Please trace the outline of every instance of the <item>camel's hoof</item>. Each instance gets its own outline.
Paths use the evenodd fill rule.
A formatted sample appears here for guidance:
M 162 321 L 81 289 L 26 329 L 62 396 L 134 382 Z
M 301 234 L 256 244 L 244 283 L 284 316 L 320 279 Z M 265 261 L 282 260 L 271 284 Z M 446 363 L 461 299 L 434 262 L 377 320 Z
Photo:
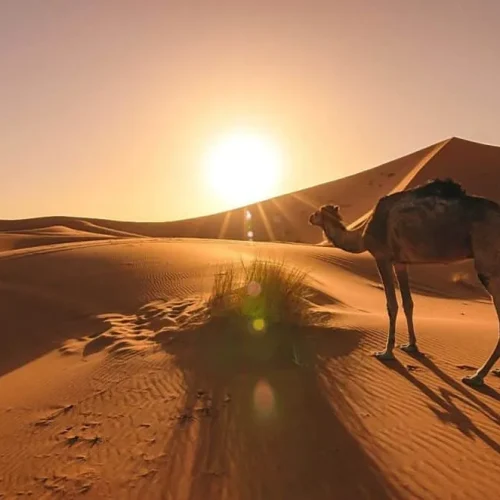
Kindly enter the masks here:
M 419 353 L 419 350 L 416 344 L 407 344 L 403 345 L 400 345 L 399 348 L 403 351 L 407 353 Z
M 473 387 L 480 387 L 484 386 L 484 383 L 483 378 L 476 376 L 467 376 L 462 378 L 462 382 L 467 385 Z
M 377 359 L 385 361 L 390 360 L 394 360 L 396 359 L 394 355 L 391 351 L 379 351 L 381 352 L 376 352 L 373 354 Z

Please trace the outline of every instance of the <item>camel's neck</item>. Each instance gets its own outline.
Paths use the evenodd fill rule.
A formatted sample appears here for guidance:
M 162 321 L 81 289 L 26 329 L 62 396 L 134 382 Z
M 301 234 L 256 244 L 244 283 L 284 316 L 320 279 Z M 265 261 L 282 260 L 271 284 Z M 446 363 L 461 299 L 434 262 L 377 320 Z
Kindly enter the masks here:
M 350 253 L 361 253 L 365 251 L 365 247 L 363 237 L 363 228 L 359 228 L 351 231 L 346 229 L 344 230 L 337 230 L 332 233 L 325 231 L 327 237 L 333 244 L 335 246 L 341 249 Z

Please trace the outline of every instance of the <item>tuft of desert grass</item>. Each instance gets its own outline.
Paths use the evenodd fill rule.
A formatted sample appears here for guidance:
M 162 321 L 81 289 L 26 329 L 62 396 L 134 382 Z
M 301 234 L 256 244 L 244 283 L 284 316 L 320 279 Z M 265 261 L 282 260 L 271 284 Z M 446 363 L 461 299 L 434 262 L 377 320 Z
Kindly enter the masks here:
M 260 258 L 256 258 L 249 263 L 232 263 L 220 266 L 216 271 L 209 303 L 213 316 L 240 318 L 256 322 L 257 327 L 266 327 L 276 324 L 300 324 L 304 322 L 309 305 L 308 299 L 310 291 L 308 284 L 308 272 L 288 265 L 284 261 L 268 260 Z

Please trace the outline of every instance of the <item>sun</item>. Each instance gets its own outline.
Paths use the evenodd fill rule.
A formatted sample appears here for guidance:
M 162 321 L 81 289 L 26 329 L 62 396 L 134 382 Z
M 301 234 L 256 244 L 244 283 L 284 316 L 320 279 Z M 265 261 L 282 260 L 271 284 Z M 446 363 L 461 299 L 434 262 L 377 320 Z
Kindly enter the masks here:
M 277 143 L 265 135 L 245 130 L 238 130 L 221 136 L 211 144 L 204 159 L 205 171 L 210 188 L 220 197 L 228 202 L 242 206 L 246 204 L 262 200 L 276 194 L 276 188 L 281 175 L 283 164 L 283 157 Z

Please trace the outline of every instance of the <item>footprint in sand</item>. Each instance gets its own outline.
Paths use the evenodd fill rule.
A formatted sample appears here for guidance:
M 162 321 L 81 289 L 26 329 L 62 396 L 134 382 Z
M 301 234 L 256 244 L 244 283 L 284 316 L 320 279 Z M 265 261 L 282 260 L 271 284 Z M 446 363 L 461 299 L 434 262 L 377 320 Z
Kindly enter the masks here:
M 80 355 L 84 357 L 103 352 L 113 356 L 138 354 L 154 350 L 163 342 L 173 342 L 176 334 L 196 324 L 203 324 L 208 317 L 208 311 L 205 301 L 199 296 L 182 299 L 174 299 L 169 301 L 157 300 L 140 307 L 134 314 L 106 313 L 98 315 L 98 319 L 103 322 L 100 333 L 93 333 L 86 336 L 65 341 L 58 351 L 65 355 Z
M 41 418 L 34 423 L 35 426 L 40 427 L 47 426 L 53 423 L 55 419 L 61 415 L 66 414 L 74 408 L 74 404 L 68 404 L 54 411 L 48 415 Z

